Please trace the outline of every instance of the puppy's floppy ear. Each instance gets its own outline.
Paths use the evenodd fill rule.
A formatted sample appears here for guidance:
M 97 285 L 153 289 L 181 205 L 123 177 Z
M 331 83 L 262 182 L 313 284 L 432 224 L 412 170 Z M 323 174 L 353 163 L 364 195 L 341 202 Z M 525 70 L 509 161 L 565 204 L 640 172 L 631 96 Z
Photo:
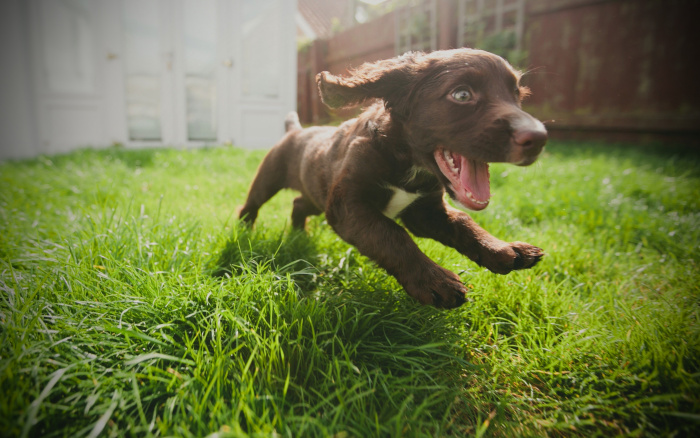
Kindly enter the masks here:
M 407 53 L 401 57 L 364 64 L 350 72 L 350 76 L 346 77 L 335 76 L 327 72 L 321 72 L 316 77 L 322 101 L 331 108 L 341 108 L 353 106 L 360 104 L 367 100 L 375 98 L 383 99 L 388 109 L 398 109 L 405 102 L 411 85 L 416 79 L 419 69 L 419 59 L 423 55 L 419 53 Z

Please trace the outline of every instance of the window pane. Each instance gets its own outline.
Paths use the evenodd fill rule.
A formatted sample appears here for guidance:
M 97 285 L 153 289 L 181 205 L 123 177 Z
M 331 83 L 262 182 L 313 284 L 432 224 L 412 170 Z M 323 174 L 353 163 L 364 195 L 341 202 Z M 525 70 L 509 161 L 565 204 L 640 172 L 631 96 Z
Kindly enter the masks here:
M 186 109 L 188 140 L 216 140 L 217 119 L 216 88 L 217 51 L 216 42 L 216 0 L 185 0 L 183 13 L 184 23 L 184 56 L 185 78 Z
M 131 140 L 161 140 L 160 108 L 161 66 L 160 32 L 157 0 L 124 0 L 124 24 L 125 48 L 127 126 Z

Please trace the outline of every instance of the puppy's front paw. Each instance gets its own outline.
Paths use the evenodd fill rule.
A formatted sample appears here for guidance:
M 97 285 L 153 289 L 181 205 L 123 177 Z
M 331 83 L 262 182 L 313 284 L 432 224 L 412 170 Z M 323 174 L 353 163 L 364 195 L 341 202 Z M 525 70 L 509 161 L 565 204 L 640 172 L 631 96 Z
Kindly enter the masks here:
M 513 270 L 528 269 L 536 265 L 544 255 L 544 253 L 542 249 L 524 242 L 513 242 L 509 244 L 516 253 L 516 257 L 513 263 Z
M 436 268 L 431 270 L 419 280 L 411 282 L 405 286 L 407 293 L 424 305 L 429 304 L 439 308 L 457 308 L 466 302 L 466 297 L 467 289 L 456 274 L 448 270 L 441 268 Z
M 505 243 L 481 258 L 480 264 L 495 273 L 506 274 L 514 270 L 528 269 L 536 265 L 544 255 L 543 249 L 524 242 L 512 242 L 510 243 Z
M 253 225 L 257 217 L 257 210 L 249 208 L 246 205 L 240 206 L 236 209 L 236 214 L 239 219 L 245 224 L 249 226 Z

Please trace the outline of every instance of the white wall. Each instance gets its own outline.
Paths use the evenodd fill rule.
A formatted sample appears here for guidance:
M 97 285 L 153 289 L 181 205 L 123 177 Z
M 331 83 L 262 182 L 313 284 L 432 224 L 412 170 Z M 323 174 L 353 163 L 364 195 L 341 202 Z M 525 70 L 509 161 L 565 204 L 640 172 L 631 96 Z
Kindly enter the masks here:
M 31 86 L 31 75 L 29 51 L 29 44 L 26 33 L 28 17 L 26 9 L 26 3 L 22 0 L 1 0 L 0 6 L 0 159 L 32 157 L 40 153 L 40 149 L 37 143 L 38 137 L 35 131 L 33 102 L 34 98 Z

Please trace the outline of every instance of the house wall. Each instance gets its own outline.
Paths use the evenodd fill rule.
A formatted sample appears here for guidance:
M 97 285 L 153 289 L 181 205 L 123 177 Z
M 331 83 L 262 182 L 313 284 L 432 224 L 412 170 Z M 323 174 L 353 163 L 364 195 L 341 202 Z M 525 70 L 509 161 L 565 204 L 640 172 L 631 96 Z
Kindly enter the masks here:
M 37 137 L 32 128 L 33 110 L 32 106 L 33 98 L 29 83 L 30 72 L 27 42 L 22 31 L 26 28 L 26 14 L 22 10 L 27 4 L 21 0 L 5 0 L 0 3 L 0 58 L 2 62 L 0 66 L 0 120 L 0 158 L 22 158 L 32 156 L 38 153 Z

